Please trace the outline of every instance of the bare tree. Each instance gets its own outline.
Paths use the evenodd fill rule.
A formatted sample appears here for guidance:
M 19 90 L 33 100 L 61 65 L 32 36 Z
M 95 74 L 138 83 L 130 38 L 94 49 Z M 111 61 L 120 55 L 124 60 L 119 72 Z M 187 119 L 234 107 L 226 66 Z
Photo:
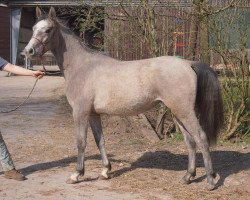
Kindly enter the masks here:
M 226 129 L 222 137 L 227 140 L 237 136 L 249 135 L 250 131 L 249 123 L 250 121 L 250 114 L 249 110 L 250 106 L 250 96 L 249 92 L 250 76 L 249 66 L 250 66 L 248 55 L 249 41 L 250 26 L 247 17 L 247 11 L 239 7 L 235 7 L 226 12 L 220 13 L 217 17 L 210 20 L 210 27 L 213 34 L 211 38 L 213 44 L 211 50 L 220 56 L 222 65 L 221 66 L 221 81 L 223 88 L 225 106 L 226 120 Z
M 225 4 L 218 6 L 215 1 L 203 0 L 193 0 L 191 6 L 191 11 L 188 7 L 184 9 L 180 6 L 180 2 L 164 0 L 142 0 L 138 1 L 128 0 L 122 0 L 115 6 L 108 4 L 104 7 L 96 6 L 92 5 L 88 6 L 82 4 L 76 7 L 65 8 L 66 13 L 76 17 L 75 26 L 83 33 L 90 32 L 91 34 L 95 30 L 101 34 L 105 41 L 99 49 L 107 50 L 113 56 L 120 59 L 127 59 L 124 55 L 130 54 L 132 59 L 137 59 L 160 56 L 161 55 L 176 55 L 176 45 L 178 36 L 188 34 L 189 40 L 186 57 L 192 60 L 199 59 L 210 64 L 210 52 L 219 54 L 224 65 L 221 81 L 225 98 L 227 126 L 224 136 L 225 140 L 234 137 L 241 130 L 245 134 L 249 133 L 249 127 L 246 128 L 249 118 L 249 81 L 249 62 L 246 51 L 246 40 L 249 29 L 245 30 L 241 29 L 233 29 L 237 20 L 239 21 L 240 11 L 237 7 L 248 0 L 229 0 Z M 142 117 L 147 124 L 162 138 L 164 130 L 164 116 L 170 112 L 163 104 L 156 106 L 157 115 L 153 121 L 148 118 L 144 114 Z M 232 50 L 227 44 L 227 40 L 231 40 L 230 32 L 238 32 L 237 47 Z M 176 20 L 181 20 L 185 23 L 190 23 L 190 29 L 188 33 L 183 32 L 183 24 L 176 23 Z M 216 44 L 211 49 L 211 43 Z M 224 26 L 220 23 L 223 18 Z M 237 89 L 237 96 L 233 95 Z M 99 25 L 105 21 L 105 24 Z M 99 2 L 98 0 L 93 2 Z

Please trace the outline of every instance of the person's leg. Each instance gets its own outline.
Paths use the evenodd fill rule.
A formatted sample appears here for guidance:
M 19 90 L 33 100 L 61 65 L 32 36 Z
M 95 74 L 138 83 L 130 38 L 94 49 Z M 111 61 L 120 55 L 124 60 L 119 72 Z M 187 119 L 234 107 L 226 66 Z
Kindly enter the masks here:
M 1 134 L 1 131 L 0 133 L 0 161 L 3 169 L 5 173 L 5 175 L 4 177 L 6 178 L 18 180 L 25 180 L 25 178 L 20 172 L 16 170 L 12 160 L 9 152 Z
M 4 171 L 8 171 L 13 169 L 15 168 L 9 152 L 5 143 L 1 134 L 1 131 L 0 133 L 0 161 L 2 165 L 2 167 Z

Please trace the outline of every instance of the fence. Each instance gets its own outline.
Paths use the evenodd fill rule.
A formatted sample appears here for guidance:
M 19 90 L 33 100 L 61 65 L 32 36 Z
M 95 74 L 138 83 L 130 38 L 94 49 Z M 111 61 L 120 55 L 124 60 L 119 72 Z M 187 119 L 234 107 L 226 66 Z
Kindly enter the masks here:
M 105 27 L 104 34 L 105 32 L 104 47 L 105 51 L 111 56 L 123 60 L 131 60 L 148 58 L 154 56 L 152 50 L 152 41 L 145 39 L 151 31 L 142 29 L 146 27 L 140 27 L 140 25 L 144 25 L 148 22 L 140 22 L 137 20 L 132 20 L 128 19 L 128 14 L 133 17 L 138 18 L 138 12 L 143 12 L 142 10 L 129 7 L 123 9 L 119 7 L 108 7 L 105 12 L 109 14 L 109 17 L 105 19 Z M 179 8 L 157 7 L 154 10 L 154 17 L 153 21 L 155 30 L 150 30 L 155 31 L 155 38 L 153 39 L 156 43 L 157 47 L 157 56 L 162 55 L 173 55 L 181 57 L 186 57 L 189 43 L 190 29 L 190 16 L 186 13 L 192 8 Z M 196 41 L 197 51 L 199 47 L 198 48 L 199 41 Z M 143 18 L 143 14 L 139 13 L 139 17 Z

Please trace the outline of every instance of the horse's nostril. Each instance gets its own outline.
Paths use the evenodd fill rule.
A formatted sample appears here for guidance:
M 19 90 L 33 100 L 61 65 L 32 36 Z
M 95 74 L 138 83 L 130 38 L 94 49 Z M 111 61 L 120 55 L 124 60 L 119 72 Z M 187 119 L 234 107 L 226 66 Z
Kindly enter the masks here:
M 34 55 L 34 53 L 35 53 L 33 48 L 30 48 L 28 52 L 29 52 L 30 55 Z

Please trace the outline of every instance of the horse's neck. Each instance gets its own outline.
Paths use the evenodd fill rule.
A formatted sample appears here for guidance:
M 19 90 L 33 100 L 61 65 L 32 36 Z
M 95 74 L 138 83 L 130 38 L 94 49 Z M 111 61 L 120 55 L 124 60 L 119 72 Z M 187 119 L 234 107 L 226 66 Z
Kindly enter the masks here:
M 79 60 L 79 55 L 81 55 L 81 57 L 87 56 L 88 52 L 84 50 L 80 43 L 72 34 L 62 31 L 60 31 L 59 36 L 59 40 L 58 45 L 55 49 L 51 50 L 55 57 L 60 70 L 66 79 L 68 73 L 72 72 L 75 68 L 80 66 L 74 61 Z M 84 66 L 84 59 L 82 59 L 81 67 L 82 66 Z

